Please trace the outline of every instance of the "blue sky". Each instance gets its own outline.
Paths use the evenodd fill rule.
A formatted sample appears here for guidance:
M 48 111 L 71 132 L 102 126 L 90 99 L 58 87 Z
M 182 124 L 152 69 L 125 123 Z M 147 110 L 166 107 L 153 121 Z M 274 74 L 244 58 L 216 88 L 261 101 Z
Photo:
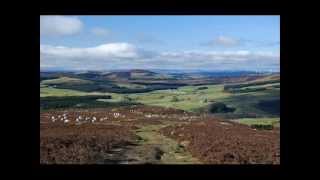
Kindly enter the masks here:
M 51 68 L 93 70 L 116 69 L 145 68 L 150 69 L 154 68 L 161 69 L 198 69 L 221 70 L 279 70 L 280 58 L 280 16 L 275 16 L 40 16 L 40 45 L 41 69 Z

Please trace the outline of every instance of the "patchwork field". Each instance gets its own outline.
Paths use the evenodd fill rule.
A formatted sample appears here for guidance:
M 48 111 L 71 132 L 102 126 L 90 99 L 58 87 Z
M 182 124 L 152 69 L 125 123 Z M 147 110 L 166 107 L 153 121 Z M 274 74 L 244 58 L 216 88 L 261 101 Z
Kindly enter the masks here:
M 45 87 L 40 88 L 40 97 L 76 96 L 92 96 L 96 95 L 101 96 L 111 96 L 111 98 L 104 98 L 102 97 L 97 100 L 100 102 L 105 102 L 106 106 L 110 103 L 124 102 L 131 103 L 139 103 L 147 105 L 166 107 L 171 107 L 192 112 L 199 112 L 206 111 L 206 108 L 211 104 L 217 102 L 221 102 L 236 109 L 231 113 L 216 114 L 220 117 L 222 117 L 234 119 L 240 117 L 274 117 L 279 116 L 279 108 L 274 110 L 273 109 L 269 110 L 263 107 L 263 102 L 279 104 L 280 90 L 278 89 L 270 89 L 262 91 L 241 93 L 231 93 L 224 90 L 224 85 L 204 85 L 202 86 L 186 86 L 178 88 L 179 89 L 160 90 L 144 93 L 123 94 L 117 93 L 90 92 L 90 93 L 66 89 L 60 89 Z

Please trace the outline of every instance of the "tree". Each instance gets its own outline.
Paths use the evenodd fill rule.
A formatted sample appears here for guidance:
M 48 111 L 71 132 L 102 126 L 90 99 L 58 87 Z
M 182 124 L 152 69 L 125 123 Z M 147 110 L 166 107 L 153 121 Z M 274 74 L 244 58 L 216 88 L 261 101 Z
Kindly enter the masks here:
M 134 99 L 131 98 L 127 95 L 126 94 L 123 98 L 125 102 L 130 102 Z
M 173 96 L 171 102 L 178 102 L 180 100 L 175 96 Z
M 218 102 L 217 103 L 213 103 L 209 105 L 209 112 L 214 113 L 223 113 L 232 112 L 236 109 L 235 108 L 227 107 L 224 103 Z

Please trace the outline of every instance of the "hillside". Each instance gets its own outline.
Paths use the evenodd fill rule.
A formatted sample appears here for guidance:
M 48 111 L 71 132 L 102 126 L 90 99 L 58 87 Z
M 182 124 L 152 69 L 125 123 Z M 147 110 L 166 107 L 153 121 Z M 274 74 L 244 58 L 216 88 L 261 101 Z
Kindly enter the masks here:
M 121 71 L 115 72 L 111 72 L 103 75 L 104 78 L 114 80 L 121 80 L 126 79 L 124 80 L 135 79 L 149 79 L 156 78 L 158 74 L 151 71 L 146 70 L 134 69 L 133 70 Z
M 89 84 L 93 84 L 93 82 L 88 80 L 85 80 L 77 78 L 64 77 L 60 77 L 58 78 L 46 80 L 44 80 L 43 79 L 42 84 L 47 85 L 59 85 L 63 84 L 74 85 Z
M 261 91 L 269 89 L 275 89 L 280 88 L 280 75 L 268 75 L 270 76 L 265 76 L 258 78 L 257 79 L 241 83 L 233 83 L 226 85 L 225 84 L 224 90 L 228 92 L 234 93 L 247 92 L 254 92 Z
M 244 125 L 225 121 L 215 118 L 182 111 L 171 108 L 165 108 L 139 105 L 135 106 L 100 108 L 83 110 L 79 109 L 71 109 L 55 111 L 48 111 L 40 114 L 41 119 L 40 122 L 40 161 L 43 163 L 53 164 L 57 163 L 62 164 L 72 163 L 87 164 L 207 164 L 280 164 L 280 138 L 279 129 L 267 130 L 256 130 Z M 58 117 L 63 117 L 64 114 L 70 121 L 65 123 Z M 87 117 L 81 121 L 77 120 L 80 117 Z M 52 117 L 57 118 L 53 122 Z

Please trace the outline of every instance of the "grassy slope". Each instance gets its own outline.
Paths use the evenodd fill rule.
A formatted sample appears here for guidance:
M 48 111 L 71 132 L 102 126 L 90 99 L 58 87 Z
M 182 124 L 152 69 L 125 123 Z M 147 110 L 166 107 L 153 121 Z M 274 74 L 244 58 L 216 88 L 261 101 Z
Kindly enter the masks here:
M 117 83 L 117 86 L 122 87 L 124 87 L 130 89 L 142 89 L 147 87 L 144 85 L 135 84 L 125 83 Z
M 49 87 L 44 87 L 46 86 L 41 87 L 40 85 L 40 97 L 57 97 L 76 96 L 86 96 L 103 95 L 111 95 L 112 99 L 99 99 L 99 101 L 114 102 L 119 102 L 123 100 L 123 95 L 115 93 L 111 93 L 93 92 L 89 92 L 91 93 L 74 90 L 66 89 L 60 89 Z
M 118 93 L 111 93 L 93 92 L 89 93 L 80 91 L 65 89 L 60 89 L 49 87 L 46 84 L 40 83 L 40 97 L 57 96 L 77 96 L 100 95 L 111 95 L 113 99 L 101 99 L 98 101 L 111 102 L 120 102 L 124 100 L 126 96 L 132 99 L 131 101 L 145 104 L 166 107 L 170 107 L 190 111 L 195 111 L 199 109 L 204 108 L 210 104 L 210 101 L 219 102 L 223 102 L 228 106 L 235 107 L 237 110 L 230 115 L 251 113 L 256 114 L 260 117 L 280 117 L 277 115 L 272 115 L 269 113 L 262 110 L 256 104 L 263 100 L 276 100 L 280 98 L 280 89 L 276 88 L 273 88 L 261 91 L 242 93 L 232 93 L 223 91 L 224 85 L 214 85 L 192 86 L 186 86 L 170 90 L 158 90 L 150 92 L 142 93 L 128 94 L 126 95 Z M 241 118 L 241 116 L 230 117 L 228 116 L 223 116 L 221 117 L 236 119 Z M 272 86 L 273 83 L 269 84 L 258 85 L 260 86 Z M 208 89 L 199 90 L 198 87 L 208 87 Z M 269 81 L 269 77 L 264 80 Z M 177 101 L 172 100 L 176 97 Z M 127 86 L 127 83 L 122 85 Z M 52 81 L 51 79 L 46 81 Z
M 209 101 L 222 102 L 229 106 L 237 108 L 236 109 L 235 113 L 245 113 L 250 112 L 262 115 L 268 116 L 269 114 L 259 109 L 256 105 L 259 101 L 264 100 L 270 100 L 275 99 L 280 97 L 280 91 L 276 89 L 272 89 L 263 91 L 246 93 L 240 93 L 234 94 L 223 91 L 223 85 L 207 85 L 208 89 L 201 90 L 197 90 L 200 86 L 187 86 L 179 88 L 176 90 L 163 90 L 155 91 L 147 93 L 135 94 L 129 96 L 138 102 L 149 105 L 153 105 L 167 107 L 171 107 L 185 110 L 190 111 L 194 111 L 200 108 L 206 107 L 212 102 Z M 172 102 L 173 97 L 177 97 L 178 101 Z M 204 100 L 207 99 L 207 101 Z
M 217 100 L 226 97 L 230 96 L 231 93 L 223 92 L 223 85 L 207 85 L 208 89 L 201 90 L 197 90 L 200 86 L 186 86 L 179 88 L 175 90 L 159 90 L 151 92 L 145 93 L 136 94 L 132 94 L 129 96 L 136 101 L 144 104 L 151 105 L 170 107 L 191 111 L 200 107 L 206 106 L 210 103 L 209 100 Z M 177 97 L 178 101 L 172 102 L 173 97 Z M 204 102 L 205 98 L 209 101 Z
M 264 115 L 268 115 L 254 105 L 261 100 L 270 99 L 276 98 L 281 96 L 279 90 L 269 90 L 257 92 L 244 93 L 240 93 L 234 94 L 223 91 L 223 85 L 207 85 L 208 89 L 198 90 L 198 88 L 203 86 L 187 86 L 179 88 L 176 90 L 159 90 L 151 92 L 145 93 L 128 94 L 129 97 L 133 99 L 133 101 L 141 103 L 148 105 L 152 105 L 166 107 L 171 107 L 185 110 L 189 111 L 193 111 L 197 109 L 205 107 L 211 103 L 210 101 L 222 102 L 229 106 L 235 107 L 236 109 L 235 113 L 242 113 L 251 112 Z M 102 93 L 98 92 L 94 93 L 87 93 L 79 91 L 70 90 L 64 89 L 58 89 L 52 88 L 44 87 L 40 89 L 40 97 L 55 96 L 75 96 L 98 95 L 111 95 L 112 99 L 101 100 L 101 101 L 112 102 L 118 102 L 124 100 L 124 95 L 116 93 Z M 177 97 L 178 101 L 176 102 L 172 102 L 173 97 Z M 207 102 L 204 101 L 207 99 Z
M 280 127 L 280 118 L 241 118 L 243 119 L 239 119 L 233 120 L 242 124 L 251 125 L 273 125 L 277 127 Z
M 217 100 L 226 97 L 230 96 L 230 93 L 223 92 L 223 85 L 207 85 L 208 89 L 201 90 L 197 90 L 198 86 L 187 86 L 179 88 L 176 90 L 159 90 L 151 92 L 145 93 L 141 93 L 131 94 L 127 95 L 134 100 L 133 101 L 139 102 L 148 105 L 153 105 L 167 107 L 171 107 L 190 111 L 194 109 L 208 105 L 211 102 L 204 102 L 204 99 L 211 100 Z M 40 97 L 55 96 L 75 96 L 98 95 L 111 95 L 112 99 L 101 100 L 101 101 L 114 102 L 121 101 L 125 98 L 123 94 L 113 93 L 99 93 L 101 92 L 93 93 L 89 93 L 78 91 L 66 89 L 59 89 L 46 87 L 42 87 L 40 90 Z M 172 102 L 172 99 L 175 95 L 179 100 L 176 102 Z
M 44 80 L 40 83 L 45 85 L 56 84 L 68 84 L 72 85 L 77 84 L 93 84 L 93 82 L 92 81 L 75 78 L 65 77 L 59 77 L 61 78 L 46 80 Z
M 270 89 L 272 90 L 267 90 L 263 91 L 246 93 L 240 93 L 234 94 L 228 97 L 221 99 L 221 102 L 223 102 L 228 105 L 236 108 L 236 111 L 233 113 L 246 113 L 248 112 L 257 114 L 261 116 L 268 116 L 271 114 L 269 113 L 264 111 L 257 107 L 257 103 L 258 103 L 263 100 L 275 100 L 280 98 L 280 91 L 277 89 Z
M 44 87 L 46 86 L 42 87 L 40 85 L 40 97 L 57 96 L 84 96 L 89 94 L 81 91 L 80 91 L 65 89 L 59 89 L 48 87 Z

